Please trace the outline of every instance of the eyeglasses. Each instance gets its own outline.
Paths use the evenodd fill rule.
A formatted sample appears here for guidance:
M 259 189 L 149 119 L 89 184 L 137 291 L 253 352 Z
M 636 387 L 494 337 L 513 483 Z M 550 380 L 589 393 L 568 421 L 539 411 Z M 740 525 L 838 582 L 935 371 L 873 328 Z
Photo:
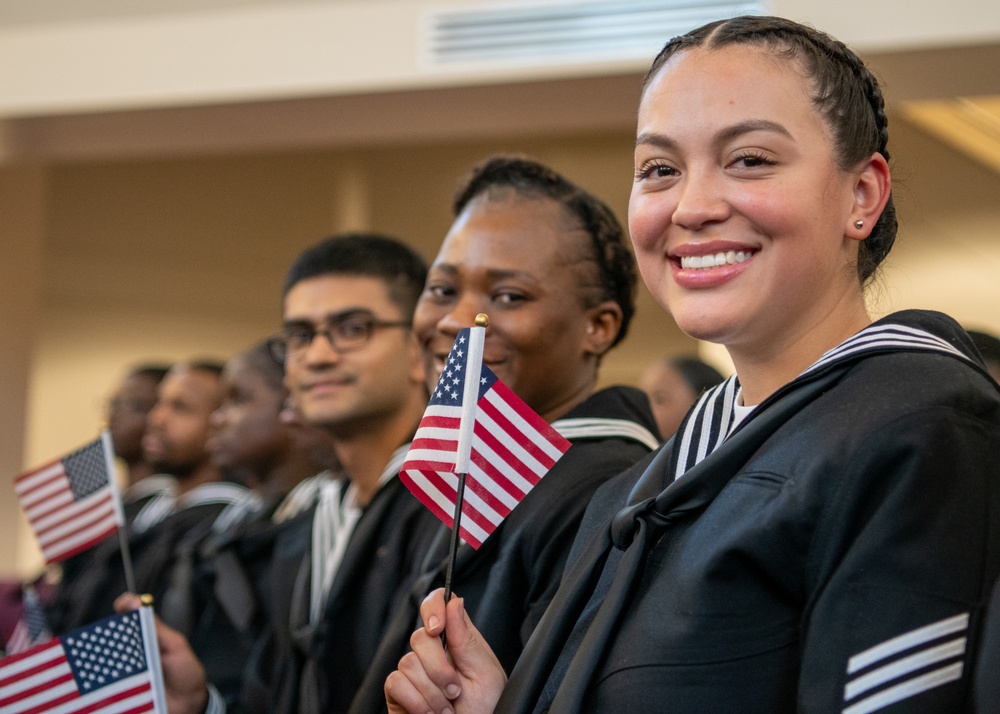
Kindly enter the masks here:
M 326 328 L 317 328 L 307 323 L 292 324 L 285 327 L 280 333 L 268 340 L 267 344 L 273 358 L 281 363 L 300 358 L 312 344 L 317 334 L 325 337 L 334 351 L 341 353 L 353 351 L 361 348 L 369 341 L 376 328 L 400 327 L 405 328 L 412 327 L 409 321 L 395 321 L 379 320 L 371 313 L 364 311 L 357 311 L 334 316 L 328 319 Z

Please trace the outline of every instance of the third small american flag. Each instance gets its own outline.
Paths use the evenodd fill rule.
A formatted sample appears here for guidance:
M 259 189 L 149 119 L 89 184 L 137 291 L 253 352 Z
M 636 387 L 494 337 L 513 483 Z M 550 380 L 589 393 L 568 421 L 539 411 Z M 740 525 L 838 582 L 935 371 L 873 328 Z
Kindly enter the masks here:
M 89 548 L 114 533 L 123 522 L 120 505 L 112 476 L 111 460 L 113 451 L 106 431 L 99 439 L 57 460 L 19 476 L 15 481 L 15 491 L 37 537 L 46 562 L 58 562 Z
M 465 542 L 477 548 L 565 453 L 570 444 L 497 378 L 486 365 L 482 365 L 472 442 L 471 465 L 467 476 L 460 531 Z M 453 524 L 458 478 L 456 474 L 456 454 L 462 411 L 470 331 L 467 327 L 459 333 L 400 472 L 400 478 L 415 496 L 447 525 Z

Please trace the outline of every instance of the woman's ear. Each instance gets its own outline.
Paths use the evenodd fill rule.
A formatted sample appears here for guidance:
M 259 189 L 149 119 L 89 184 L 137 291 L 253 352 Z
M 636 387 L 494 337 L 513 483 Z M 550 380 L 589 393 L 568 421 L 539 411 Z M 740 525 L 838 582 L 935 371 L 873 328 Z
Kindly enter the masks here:
M 583 343 L 583 350 L 585 354 L 600 356 L 607 352 L 615 341 L 621 329 L 623 318 L 623 314 L 620 305 L 613 301 L 605 301 L 596 306 L 589 309 L 586 316 L 587 322 Z
M 880 153 L 875 153 L 861 165 L 853 188 L 854 202 L 845 233 L 847 237 L 856 240 L 863 240 L 868 237 L 882 212 L 889 198 L 891 190 L 891 176 L 887 161 Z

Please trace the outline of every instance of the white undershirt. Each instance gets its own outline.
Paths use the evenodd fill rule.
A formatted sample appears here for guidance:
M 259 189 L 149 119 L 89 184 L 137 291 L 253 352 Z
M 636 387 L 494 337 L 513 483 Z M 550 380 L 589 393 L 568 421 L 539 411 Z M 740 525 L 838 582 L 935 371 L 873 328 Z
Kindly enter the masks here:
M 731 433 L 752 413 L 756 406 L 744 406 L 742 392 L 742 388 L 740 388 L 737 393 L 733 408 L 734 412 L 734 419 L 729 431 Z

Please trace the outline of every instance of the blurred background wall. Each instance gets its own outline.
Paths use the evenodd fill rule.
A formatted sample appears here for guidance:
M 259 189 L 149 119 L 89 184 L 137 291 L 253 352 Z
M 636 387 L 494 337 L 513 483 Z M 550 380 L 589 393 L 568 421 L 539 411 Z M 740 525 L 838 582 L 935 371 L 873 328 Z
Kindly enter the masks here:
M 40 562 L 8 483 L 17 473 L 95 437 L 109 389 L 133 362 L 228 356 L 275 330 L 280 323 L 280 289 L 285 269 L 303 248 L 340 229 L 370 229 L 399 235 L 431 259 L 450 222 L 449 202 L 457 181 L 473 164 L 496 150 L 525 152 L 553 166 L 609 202 L 624 222 L 632 172 L 633 123 L 640 79 L 652 55 L 672 35 L 701 23 L 699 13 L 722 16 L 748 9 L 790 16 L 828 30 L 861 52 L 888 84 L 895 190 L 902 232 L 871 303 L 878 314 L 910 306 L 944 310 L 969 326 L 1000 331 L 1000 2 L 958 2 L 777 0 L 759 3 L 617 1 L 235 0 L 6 0 L 0 6 L 0 479 L 0 576 L 31 574 Z M 697 352 L 724 361 L 714 349 L 685 338 L 642 288 L 632 335 L 605 361 L 604 382 L 633 382 L 647 362 L 665 353 Z M 568 48 L 629 11 L 642 25 L 622 42 Z M 477 35 L 447 35 L 478 23 Z M 666 9 L 675 19 L 653 22 Z

